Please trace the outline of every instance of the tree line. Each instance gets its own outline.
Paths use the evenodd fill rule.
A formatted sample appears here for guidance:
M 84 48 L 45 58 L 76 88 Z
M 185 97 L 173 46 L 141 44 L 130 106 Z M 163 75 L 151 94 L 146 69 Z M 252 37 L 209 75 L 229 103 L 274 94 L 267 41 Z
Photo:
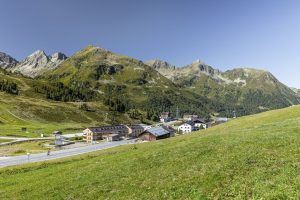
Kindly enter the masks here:
M 1 91 L 11 94 L 16 95 L 20 94 L 19 93 L 18 85 L 14 82 L 6 80 L 1 80 L 0 83 L 0 91 Z
M 44 94 L 47 99 L 55 100 L 56 101 L 65 101 L 63 102 L 72 101 L 89 101 L 95 98 L 96 95 L 95 92 L 90 89 L 88 85 L 83 83 L 81 84 L 73 85 L 73 87 L 65 86 L 63 83 L 59 82 L 54 82 L 56 83 L 45 84 L 41 84 L 41 83 L 33 85 L 35 92 L 39 93 Z

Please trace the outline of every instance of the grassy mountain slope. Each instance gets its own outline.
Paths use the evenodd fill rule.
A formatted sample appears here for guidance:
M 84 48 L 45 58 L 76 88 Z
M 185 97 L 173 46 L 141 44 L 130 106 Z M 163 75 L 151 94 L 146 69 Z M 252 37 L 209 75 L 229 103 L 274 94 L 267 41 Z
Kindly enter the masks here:
M 41 132 L 48 135 L 53 131 L 58 129 L 67 132 L 77 132 L 88 126 L 111 123 L 112 112 L 108 108 L 100 102 L 91 102 L 85 103 L 94 110 L 88 111 L 80 109 L 81 102 L 63 102 L 50 100 L 45 98 L 45 94 L 35 92 L 34 85 L 48 84 L 48 82 L 31 79 L 1 70 L 0 73 L 0 80 L 12 82 L 16 84 L 19 91 L 19 95 L 14 95 L 3 92 L 0 92 L 0 135 L 35 137 Z M 134 122 L 126 115 L 117 114 L 116 119 L 125 123 Z M 25 127 L 29 130 L 26 132 L 21 131 L 21 127 Z
M 48 135 L 54 130 L 59 129 L 65 132 L 76 132 L 88 126 L 94 126 L 103 124 L 122 123 L 136 123 L 145 122 L 150 123 L 158 119 L 159 113 L 163 111 L 171 111 L 175 116 L 177 105 L 182 114 L 186 112 L 195 112 L 203 116 L 207 116 L 214 111 L 212 107 L 213 104 L 206 98 L 179 87 L 150 67 L 140 61 L 124 56 L 115 54 L 103 49 L 89 46 L 66 60 L 54 70 L 46 72 L 45 76 L 36 78 L 30 78 L 1 69 L 0 74 L 0 135 L 20 136 L 35 137 L 42 132 Z M 79 109 L 83 102 L 87 105 L 87 109 Z M 28 128 L 28 132 L 21 132 L 22 127 Z
M 150 67 L 137 60 L 125 56 L 117 55 L 103 49 L 90 46 L 74 55 L 61 64 L 57 69 L 46 74 L 46 77 L 41 77 L 36 79 L 28 78 L 19 74 L 11 73 L 1 69 L 0 72 L 0 135 L 36 137 L 41 132 L 48 135 L 53 131 L 58 129 L 66 132 L 77 132 L 88 126 L 94 126 L 103 124 L 122 123 L 130 123 L 151 122 L 157 119 L 160 111 L 172 111 L 175 115 L 175 111 L 178 105 L 182 113 L 192 110 L 205 116 L 212 112 L 211 103 L 205 98 L 188 91 L 182 90 L 166 78 L 161 75 Z M 80 109 L 83 100 L 88 109 Z M 26 127 L 29 131 L 25 132 L 20 131 L 22 127 Z M 14 91 L 13 86 L 17 87 L 17 91 Z M 5 87 L 1 86 L 6 83 Z
M 138 60 L 125 56 L 116 54 L 98 47 L 89 46 L 72 56 L 54 70 L 47 73 L 41 78 L 57 82 L 61 82 L 70 87 L 79 88 L 83 86 L 95 92 L 94 99 L 110 103 L 109 101 L 114 98 L 112 107 L 119 103 L 124 104 L 125 112 L 132 109 L 137 109 L 143 112 L 151 113 L 155 111 L 156 119 L 160 111 L 171 111 L 174 115 L 177 105 L 181 112 L 197 112 L 198 114 L 207 115 L 213 112 L 212 103 L 205 97 L 196 94 L 190 91 L 181 88 L 168 79 L 163 76 L 151 67 Z M 118 90 L 116 94 L 114 90 Z
M 208 97 L 210 99 L 216 100 L 223 106 L 217 111 L 228 116 L 232 116 L 232 111 L 235 110 L 240 115 L 245 115 L 271 109 L 281 108 L 293 105 L 299 104 L 300 100 L 299 95 L 276 79 L 271 73 L 263 70 L 248 68 L 239 68 L 222 72 L 213 68 L 210 66 L 205 64 L 200 61 L 196 61 L 189 65 L 179 68 L 175 68 L 171 65 L 161 61 L 159 62 L 149 61 L 151 62 L 145 62 L 175 83 L 199 95 Z
M 61 160 L 16 167 L 12 167 L 0 170 L 0 199 L 41 199 L 46 197 L 50 199 L 181 199 L 299 199 L 300 158 L 300 138 L 299 134 L 300 106 L 294 106 L 285 109 L 270 111 L 246 117 L 242 117 L 204 131 L 197 132 L 192 134 L 155 142 L 126 146 Z

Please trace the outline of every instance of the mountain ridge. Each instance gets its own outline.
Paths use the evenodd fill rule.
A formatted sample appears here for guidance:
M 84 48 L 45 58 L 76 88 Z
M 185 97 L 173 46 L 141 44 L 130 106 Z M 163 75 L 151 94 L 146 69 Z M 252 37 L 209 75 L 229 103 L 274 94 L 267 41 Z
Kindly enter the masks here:
M 6 69 L 16 66 L 18 63 L 18 61 L 9 55 L 3 52 L 0 52 L 0 67 L 4 69 Z
M 5 70 L 20 73 L 35 80 L 41 80 L 43 84 L 34 84 L 34 91 L 50 99 L 58 101 L 101 101 L 112 110 L 126 114 L 136 109 L 147 115 L 147 119 L 157 119 L 159 112 L 167 111 L 174 114 L 179 107 L 180 113 L 197 113 L 204 116 L 215 115 L 232 116 L 232 112 L 236 111 L 237 115 L 245 115 L 260 112 L 266 110 L 286 107 L 300 103 L 300 98 L 296 91 L 291 89 L 280 82 L 269 72 L 252 68 L 237 68 L 223 72 L 198 60 L 180 68 L 165 61 L 155 60 L 143 62 L 127 56 L 114 53 L 106 49 L 89 45 L 68 58 L 63 53 L 56 53 L 50 56 L 41 50 L 36 51 L 15 66 Z
M 67 56 L 60 52 L 55 53 L 50 56 L 46 54 L 43 50 L 37 50 L 16 65 L 13 66 L 7 69 L 13 72 L 20 73 L 26 76 L 33 78 L 38 76 L 46 72 L 46 71 L 55 69 L 62 62 L 67 59 Z
M 222 72 L 222 71 L 214 68 L 198 60 L 182 67 L 176 67 L 172 70 L 157 66 L 160 63 L 164 63 L 163 61 L 157 62 L 151 61 L 153 62 L 145 62 L 167 78 L 176 84 L 200 95 L 208 97 L 210 99 L 218 99 L 225 104 L 232 104 L 233 107 L 250 107 L 249 110 L 256 110 L 257 113 L 261 108 L 268 109 L 273 109 L 275 104 L 280 107 L 285 107 L 291 105 L 299 104 L 300 101 L 299 94 L 295 92 L 298 90 L 292 90 L 287 86 L 282 83 L 271 73 L 265 70 L 252 68 L 236 68 Z M 156 67 L 151 64 L 156 63 Z

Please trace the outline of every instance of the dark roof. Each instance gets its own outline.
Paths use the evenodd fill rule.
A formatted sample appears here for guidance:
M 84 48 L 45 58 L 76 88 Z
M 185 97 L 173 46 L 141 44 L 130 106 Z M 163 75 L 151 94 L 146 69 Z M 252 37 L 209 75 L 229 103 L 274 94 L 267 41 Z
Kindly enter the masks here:
M 130 127 L 132 129 L 144 129 L 144 127 L 140 125 L 129 125 L 131 126 L 127 126 Z
M 196 119 L 194 119 L 193 122 L 196 123 L 206 123 L 204 119 L 198 118 Z
M 171 132 L 167 130 L 163 127 L 153 127 L 155 128 L 151 128 L 145 131 L 148 132 L 157 137 L 160 136 L 165 135 L 170 133 Z
M 188 124 L 192 126 L 194 126 L 196 124 L 192 121 L 187 121 L 186 124 Z
M 89 128 L 92 132 L 102 130 L 111 130 L 122 129 L 126 129 L 128 128 L 124 125 L 106 125 L 108 126 L 93 127 L 89 127 L 88 130 Z
M 175 132 L 177 131 L 173 128 L 169 126 L 162 126 L 162 128 L 163 128 L 171 133 L 174 132 Z

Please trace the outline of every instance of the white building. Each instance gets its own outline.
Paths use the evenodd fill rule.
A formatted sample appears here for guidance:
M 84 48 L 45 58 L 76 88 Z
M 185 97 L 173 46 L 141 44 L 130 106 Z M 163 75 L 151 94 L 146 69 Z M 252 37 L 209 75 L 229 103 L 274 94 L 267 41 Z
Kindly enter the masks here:
M 160 122 L 163 123 L 169 122 L 171 119 L 169 116 L 169 112 L 163 112 L 162 114 L 161 112 L 160 118 Z
M 195 127 L 193 122 L 187 122 L 183 124 L 178 127 L 178 131 L 182 132 L 183 134 L 187 133 L 190 133 L 195 130 Z
M 199 130 L 201 127 L 201 125 L 203 129 L 204 129 L 208 128 L 207 123 L 206 125 L 205 120 L 201 119 L 195 119 L 197 120 L 193 120 L 194 124 L 194 126 L 198 128 Z

